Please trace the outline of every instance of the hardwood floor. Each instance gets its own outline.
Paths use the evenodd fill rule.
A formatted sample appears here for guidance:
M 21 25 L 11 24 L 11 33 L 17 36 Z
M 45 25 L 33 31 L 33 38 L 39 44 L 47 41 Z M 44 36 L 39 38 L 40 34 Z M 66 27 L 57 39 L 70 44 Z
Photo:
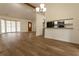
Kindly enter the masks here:
M 0 55 L 5 56 L 77 56 L 78 55 L 79 57 L 79 46 L 78 48 L 79 45 L 73 44 L 68 43 L 59 41 L 56 40 L 43 38 L 42 36 L 38 37 L 35 36 L 35 33 L 7 33 L 9 34 L 4 34 L 0 35 Z

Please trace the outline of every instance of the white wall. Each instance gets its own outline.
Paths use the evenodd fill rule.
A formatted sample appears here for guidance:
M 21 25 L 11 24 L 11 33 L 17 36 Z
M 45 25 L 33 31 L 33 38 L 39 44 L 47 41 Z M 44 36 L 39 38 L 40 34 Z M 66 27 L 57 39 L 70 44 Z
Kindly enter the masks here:
M 26 20 L 28 19 L 24 20 L 20 20 L 21 24 L 21 32 L 28 32 L 28 22 L 30 21 L 31 23 L 31 20 Z
M 46 17 L 47 17 L 47 20 L 46 21 L 58 20 L 59 19 L 75 18 L 73 19 L 73 29 L 70 29 L 68 30 L 68 29 L 53 29 L 51 31 L 50 30 L 47 31 L 46 29 L 46 31 L 48 33 L 49 32 L 49 35 L 47 34 L 47 36 L 45 36 L 50 38 L 52 37 L 52 39 L 55 39 L 56 38 L 57 40 L 62 40 L 62 41 L 72 42 L 72 43 L 78 43 L 79 44 L 79 4 L 73 4 L 73 3 L 72 4 L 65 4 L 63 3 L 63 4 L 48 4 L 46 6 L 47 7 Z M 63 33 L 64 35 L 63 36 L 61 34 Z M 51 37 L 49 36 L 52 35 Z M 56 32 L 56 31 L 58 31 Z M 66 35 L 66 34 L 68 34 Z M 58 35 L 60 35 L 58 36 Z M 67 35 L 69 35 L 67 36 Z M 57 32 L 58 32 L 58 33 Z M 69 33 L 69 34 L 68 33 Z M 54 36 L 53 35 L 54 35 Z M 61 36 L 60 36 L 61 35 Z M 69 36 L 69 37 L 68 36 Z
M 36 32 L 36 19 L 31 21 L 32 23 L 32 31 L 35 32 Z
M 36 14 L 36 36 L 38 36 L 42 35 L 42 34 L 43 30 L 42 32 L 43 28 L 43 15 L 39 14 Z
M 0 35 L 1 33 L 1 25 L 0 26 Z M 1 21 L 0 23 L 1 24 Z

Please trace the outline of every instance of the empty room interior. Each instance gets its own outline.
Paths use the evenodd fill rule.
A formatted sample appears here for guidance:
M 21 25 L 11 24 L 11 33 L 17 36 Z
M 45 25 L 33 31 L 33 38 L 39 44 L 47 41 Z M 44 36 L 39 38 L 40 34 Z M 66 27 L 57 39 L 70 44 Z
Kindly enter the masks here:
M 79 3 L 0 3 L 0 56 L 79 56 Z

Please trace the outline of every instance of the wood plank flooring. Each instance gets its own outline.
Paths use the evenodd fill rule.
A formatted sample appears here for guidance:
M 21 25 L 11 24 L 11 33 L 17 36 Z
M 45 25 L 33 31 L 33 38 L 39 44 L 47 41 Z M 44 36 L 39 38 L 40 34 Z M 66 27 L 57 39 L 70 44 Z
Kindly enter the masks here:
M 0 35 L 0 55 L 5 56 L 79 56 L 79 45 L 73 44 L 68 43 L 59 41 L 52 39 L 47 39 L 42 37 L 42 36 L 37 37 L 36 38 L 35 33 L 6 33 L 8 34 L 4 34 Z

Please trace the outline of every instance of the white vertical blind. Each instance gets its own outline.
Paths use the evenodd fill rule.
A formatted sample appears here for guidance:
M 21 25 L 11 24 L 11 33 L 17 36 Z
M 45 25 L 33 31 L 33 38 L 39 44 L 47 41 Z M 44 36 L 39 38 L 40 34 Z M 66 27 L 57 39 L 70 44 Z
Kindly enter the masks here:
M 1 24 L 0 22 L 1 26 L 1 33 L 5 33 L 5 20 L 2 20 L 1 18 Z
M 3 20 L 4 19 L 0 20 L 1 28 L 0 27 L 1 33 L 10 32 L 20 32 L 20 23 L 21 25 L 20 21 L 11 21 Z
M 6 27 L 7 31 L 6 29 L 7 32 L 11 32 L 11 22 L 10 21 L 6 21 Z
M 11 32 L 16 32 L 16 22 L 15 21 L 11 21 Z
M 20 32 L 20 22 L 18 20 L 16 24 L 17 24 L 17 32 Z

